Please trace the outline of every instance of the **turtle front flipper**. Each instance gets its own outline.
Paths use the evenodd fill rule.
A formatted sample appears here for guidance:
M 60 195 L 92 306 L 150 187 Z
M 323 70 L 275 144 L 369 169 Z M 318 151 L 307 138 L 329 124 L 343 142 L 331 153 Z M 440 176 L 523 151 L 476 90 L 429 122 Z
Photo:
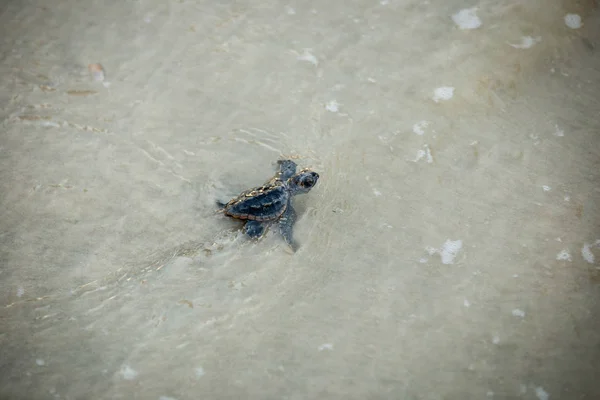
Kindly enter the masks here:
M 296 213 L 291 204 L 288 204 L 286 210 L 280 218 L 279 221 L 279 225 L 280 231 L 284 239 L 294 252 L 299 248 L 299 247 L 293 238 L 293 226 L 295 222 L 297 217 Z
M 277 162 L 279 169 L 280 178 L 285 181 L 291 177 L 296 174 L 297 166 L 297 165 L 294 161 L 287 159 L 289 160 L 278 160 Z
M 264 234 L 266 226 L 266 223 L 261 222 L 259 221 L 249 220 L 244 224 L 244 228 L 243 229 L 245 234 L 254 239 L 256 239 L 260 237 Z

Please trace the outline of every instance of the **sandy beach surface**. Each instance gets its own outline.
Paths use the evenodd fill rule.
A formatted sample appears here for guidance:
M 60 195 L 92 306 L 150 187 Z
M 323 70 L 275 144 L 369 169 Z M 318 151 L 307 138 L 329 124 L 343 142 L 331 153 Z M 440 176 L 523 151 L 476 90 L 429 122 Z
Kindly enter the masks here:
M 417 1 L 413 0 L 293 1 L 135 1 L 13 0 L 0 3 L 0 398 L 10 400 L 65 399 L 257 399 L 401 399 L 444 400 L 491 399 L 600 399 L 600 12 L 595 1 Z M 289 158 L 320 173 L 320 181 L 310 193 L 293 198 L 298 217 L 294 233 L 300 248 L 293 254 L 274 228 L 257 242 L 242 235 L 240 223 L 216 212 L 216 203 L 271 178 L 279 158 Z

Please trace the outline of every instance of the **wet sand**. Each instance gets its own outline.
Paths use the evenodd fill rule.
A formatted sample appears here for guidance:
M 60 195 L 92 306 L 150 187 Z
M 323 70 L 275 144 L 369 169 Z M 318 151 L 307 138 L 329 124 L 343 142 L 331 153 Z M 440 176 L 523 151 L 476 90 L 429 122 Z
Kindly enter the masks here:
M 600 18 L 595 2 L 421 2 L 411 1 L 255 2 L 47 2 L 11 1 L 0 6 L 0 115 L 3 119 L 0 146 L 0 399 L 36 399 L 592 399 L 600 397 L 600 320 L 599 139 Z M 322 175 L 316 188 L 293 200 L 299 217 L 294 234 L 301 247 L 293 255 L 273 229 L 257 243 L 240 234 L 240 224 L 215 212 L 215 203 L 271 177 L 276 159 L 289 157 Z M 105 80 L 89 75 L 88 64 L 101 63 Z

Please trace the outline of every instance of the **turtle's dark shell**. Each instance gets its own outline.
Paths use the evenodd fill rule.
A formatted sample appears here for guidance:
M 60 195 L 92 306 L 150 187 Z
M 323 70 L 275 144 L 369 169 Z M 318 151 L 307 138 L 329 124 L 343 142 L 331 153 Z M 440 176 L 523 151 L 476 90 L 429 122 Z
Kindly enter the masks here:
M 288 205 L 290 194 L 283 181 L 275 177 L 265 185 L 242 192 L 239 196 L 231 200 L 225 205 L 223 210 L 225 214 L 231 217 L 243 220 L 270 221 L 278 219 L 285 211 Z

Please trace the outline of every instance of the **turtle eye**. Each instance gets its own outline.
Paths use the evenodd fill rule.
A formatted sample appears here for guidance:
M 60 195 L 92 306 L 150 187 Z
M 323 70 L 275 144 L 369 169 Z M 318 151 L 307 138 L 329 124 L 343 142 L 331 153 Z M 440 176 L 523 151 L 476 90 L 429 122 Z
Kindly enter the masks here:
M 314 181 L 312 177 L 307 177 L 303 182 L 303 186 L 305 187 L 309 187 L 313 185 L 314 183 Z

